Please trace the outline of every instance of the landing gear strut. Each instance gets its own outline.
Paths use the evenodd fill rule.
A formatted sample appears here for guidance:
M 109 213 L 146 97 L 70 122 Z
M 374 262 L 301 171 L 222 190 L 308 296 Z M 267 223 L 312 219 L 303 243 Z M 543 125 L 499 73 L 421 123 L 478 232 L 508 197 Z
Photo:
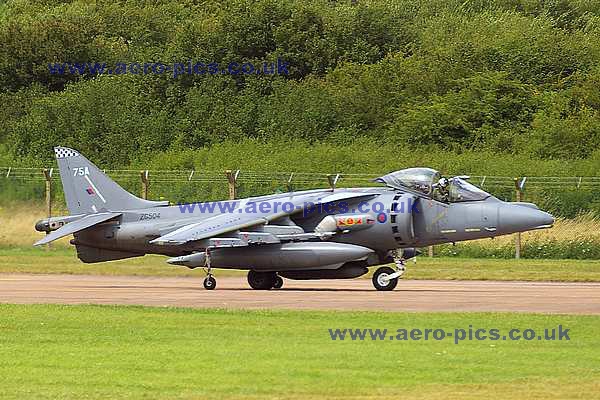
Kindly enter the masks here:
M 372 282 L 375 288 L 379 291 L 391 291 L 397 286 L 398 280 L 405 272 L 406 269 L 405 265 L 405 261 L 402 257 L 399 251 L 395 250 L 392 254 L 396 268 L 395 270 L 389 267 L 381 267 L 377 269 L 372 278 Z
M 204 280 L 203 285 L 206 290 L 212 290 L 216 288 L 216 280 L 213 276 L 211 272 L 211 263 L 209 250 L 208 247 L 205 251 L 205 265 L 204 269 L 207 275 L 205 279 Z
M 274 272 L 261 272 L 253 270 L 248 271 L 248 282 L 251 287 L 256 290 L 268 290 L 273 288 L 278 289 L 283 286 L 283 279 Z

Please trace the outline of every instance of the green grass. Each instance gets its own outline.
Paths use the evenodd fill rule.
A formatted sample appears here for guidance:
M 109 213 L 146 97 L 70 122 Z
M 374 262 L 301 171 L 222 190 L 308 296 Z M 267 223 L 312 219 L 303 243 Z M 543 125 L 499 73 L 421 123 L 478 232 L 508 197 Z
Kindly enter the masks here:
M 372 313 L 362 312 L 237 311 L 104 306 L 0 305 L 0 385 L 3 399 L 148 399 L 252 398 L 258 399 L 297 398 L 461 398 L 600 398 L 600 340 L 597 333 L 600 328 L 600 318 L 589 316 L 557 316 L 491 313 L 453 314 Z M 450 339 L 439 341 L 331 341 L 328 328 L 362 328 L 413 329 L 440 328 L 450 332 L 457 328 L 499 328 L 503 333 L 512 328 L 544 330 L 559 325 L 570 329 L 570 341 L 464 341 L 456 344 Z
M 58 247 L 48 251 L 44 248 L 33 248 L 24 248 L 0 249 L 0 273 L 53 273 L 76 274 L 113 275 L 186 276 L 194 276 L 199 275 L 198 270 L 194 271 L 184 267 L 171 265 L 166 263 L 168 257 L 164 256 L 152 255 L 122 260 L 91 264 L 82 263 L 77 257 L 73 248 Z
M 570 260 L 494 259 L 459 258 L 444 257 L 436 258 L 419 257 L 416 264 L 408 262 L 408 271 L 405 275 L 407 279 L 436 279 L 459 280 L 507 280 L 540 281 L 589 282 L 600 282 L 600 260 Z
M 600 281 L 600 260 L 546 260 L 482 259 L 449 257 L 431 258 L 421 255 L 415 264 L 411 261 L 407 262 L 408 269 L 405 278 L 410 279 L 522 280 L 533 281 Z M 167 257 L 154 255 L 117 261 L 93 264 L 85 264 L 79 261 L 71 248 L 58 247 L 49 251 L 37 248 L 0 248 L 0 273 L 54 273 L 79 274 L 124 275 L 177 276 L 202 276 L 201 270 L 190 270 L 183 267 L 166 264 Z M 238 276 L 245 275 L 245 271 L 219 270 L 216 276 Z

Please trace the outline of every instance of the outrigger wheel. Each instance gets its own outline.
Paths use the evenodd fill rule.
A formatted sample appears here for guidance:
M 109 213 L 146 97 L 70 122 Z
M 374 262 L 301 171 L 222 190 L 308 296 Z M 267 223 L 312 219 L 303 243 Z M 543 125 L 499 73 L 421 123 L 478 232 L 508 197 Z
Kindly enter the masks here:
M 278 283 L 278 278 L 280 279 L 275 272 L 259 272 L 251 269 L 248 273 L 248 282 L 251 287 L 256 290 L 268 290 L 275 287 Z M 281 284 L 284 282 L 281 279 Z
M 204 268 L 207 274 L 207 275 L 203 282 L 203 285 L 206 290 L 212 290 L 216 288 L 216 280 L 213 276 L 211 272 L 212 271 L 211 266 L 210 249 L 206 247 L 205 252 L 205 264 Z

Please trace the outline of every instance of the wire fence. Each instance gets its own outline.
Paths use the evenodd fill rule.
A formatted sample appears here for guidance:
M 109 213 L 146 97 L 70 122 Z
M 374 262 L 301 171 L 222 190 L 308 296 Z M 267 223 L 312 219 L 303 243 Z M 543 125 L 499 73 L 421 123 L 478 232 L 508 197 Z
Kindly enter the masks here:
M 470 176 L 470 181 L 500 199 L 506 201 L 520 200 L 534 203 L 558 217 L 554 229 L 522 234 L 518 248 L 513 236 L 450 246 L 436 246 L 435 253 L 449 256 L 514 257 L 516 252 L 524 257 L 537 258 L 591 258 L 600 259 L 600 177 L 571 177 L 549 176 L 516 177 L 500 176 Z M 370 174 L 247 171 L 153 170 L 105 170 L 104 172 L 126 189 L 142 197 L 158 200 L 168 200 L 174 203 L 217 200 L 246 197 L 287 191 L 330 187 L 334 182 L 339 187 L 360 187 L 381 185 L 372 181 L 380 175 Z M 44 203 L 50 213 L 65 208 L 59 172 L 56 168 L 24 168 L 0 167 L 0 202 L 7 204 L 26 201 Z
M 273 181 L 278 182 L 291 182 L 299 184 L 309 184 L 328 183 L 328 176 L 339 175 L 341 180 L 348 183 L 369 184 L 381 174 L 365 174 L 334 172 L 329 173 L 307 172 L 280 172 L 244 171 L 238 170 L 238 180 L 242 182 L 261 183 Z M 155 182 L 190 182 L 221 183 L 226 180 L 226 171 L 171 170 L 144 170 L 117 169 L 102 171 L 117 181 L 121 179 L 136 179 L 140 177 L 142 171 Z M 533 176 L 525 178 L 528 187 L 552 188 L 557 189 L 568 187 L 572 189 L 600 189 L 600 176 L 575 177 L 555 176 Z M 52 171 L 51 176 L 54 181 L 58 181 L 60 177 L 56 168 L 46 168 L 0 167 L 0 178 L 37 182 L 43 182 L 45 178 L 43 171 L 47 170 Z M 506 188 L 513 188 L 515 177 L 501 176 L 487 176 L 473 175 L 468 179 L 482 188 L 488 186 Z

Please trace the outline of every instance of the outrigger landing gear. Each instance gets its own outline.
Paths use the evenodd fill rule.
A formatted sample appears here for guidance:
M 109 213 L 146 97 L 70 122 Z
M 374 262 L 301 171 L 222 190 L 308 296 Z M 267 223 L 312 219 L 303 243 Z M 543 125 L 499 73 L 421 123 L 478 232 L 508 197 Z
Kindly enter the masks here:
M 205 289 L 208 290 L 213 290 L 216 286 L 216 279 L 212 276 L 207 276 L 204 281 L 203 284 Z
M 208 247 L 205 251 L 205 265 L 204 269 L 207 275 L 205 279 L 204 280 L 203 285 L 206 290 L 212 290 L 216 288 L 216 280 L 213 276 L 211 272 L 211 263 L 209 250 Z
M 397 286 L 398 280 L 405 272 L 406 269 L 405 264 L 405 260 L 402 258 L 401 253 L 395 250 L 392 255 L 396 266 L 396 270 L 389 267 L 381 267 L 377 269 L 372 278 L 372 282 L 375 288 L 379 291 L 391 291 Z

